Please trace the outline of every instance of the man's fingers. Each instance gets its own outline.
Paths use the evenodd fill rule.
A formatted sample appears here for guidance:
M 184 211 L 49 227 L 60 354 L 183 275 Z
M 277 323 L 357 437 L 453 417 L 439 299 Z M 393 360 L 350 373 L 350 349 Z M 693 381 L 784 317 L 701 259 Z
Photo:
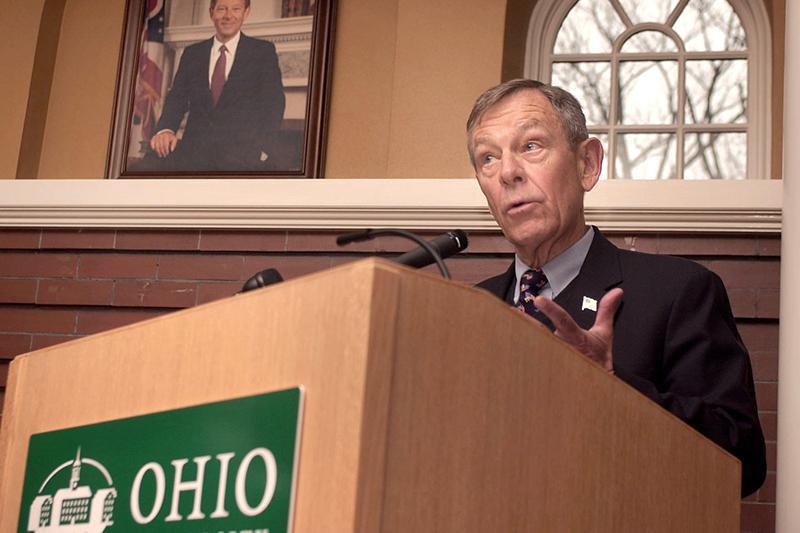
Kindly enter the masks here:
M 174 150 L 177 144 L 177 137 L 170 132 L 163 132 L 158 134 L 151 139 L 151 147 L 156 153 L 161 158 L 165 157 Z
M 613 326 L 614 316 L 622 301 L 623 291 L 621 288 L 615 288 L 604 295 L 599 302 L 598 309 L 595 321 L 595 327 L 597 327 L 610 330 Z
M 585 331 L 581 329 L 568 313 L 557 303 L 549 299 L 537 295 L 534 300 L 534 305 L 553 323 L 557 335 L 572 345 L 582 343 Z
M 555 327 L 555 334 L 571 345 L 584 355 L 597 362 L 607 370 L 613 371 L 613 356 L 612 349 L 614 316 L 621 303 L 623 295 L 622 289 L 615 288 L 601 298 L 593 327 L 588 331 L 581 328 L 563 308 L 551 300 L 538 296 L 534 298 L 534 303 L 538 309 L 550 319 Z
M 163 139 L 161 135 L 158 135 L 152 139 L 151 145 L 154 150 L 159 157 L 164 157 L 165 153 L 164 150 Z

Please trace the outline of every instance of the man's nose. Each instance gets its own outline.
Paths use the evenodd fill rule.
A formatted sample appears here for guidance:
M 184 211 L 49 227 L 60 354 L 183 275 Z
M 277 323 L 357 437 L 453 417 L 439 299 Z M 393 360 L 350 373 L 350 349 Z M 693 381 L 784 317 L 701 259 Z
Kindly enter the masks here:
M 508 185 L 512 184 L 512 183 L 521 181 L 524 179 L 522 166 L 517 154 L 510 153 L 501 158 L 501 164 L 500 177 L 503 182 Z

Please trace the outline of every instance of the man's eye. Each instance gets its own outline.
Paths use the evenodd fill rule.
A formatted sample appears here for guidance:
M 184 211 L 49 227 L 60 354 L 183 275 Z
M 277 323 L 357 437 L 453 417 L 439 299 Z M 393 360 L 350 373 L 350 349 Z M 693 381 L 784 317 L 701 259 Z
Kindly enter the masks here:
M 493 155 L 489 154 L 487 154 L 482 157 L 483 164 L 489 164 L 495 161 L 496 159 Z
M 524 147 L 525 151 L 532 151 L 534 150 L 538 147 L 536 143 L 532 141 L 528 141 L 530 142 L 525 143 Z

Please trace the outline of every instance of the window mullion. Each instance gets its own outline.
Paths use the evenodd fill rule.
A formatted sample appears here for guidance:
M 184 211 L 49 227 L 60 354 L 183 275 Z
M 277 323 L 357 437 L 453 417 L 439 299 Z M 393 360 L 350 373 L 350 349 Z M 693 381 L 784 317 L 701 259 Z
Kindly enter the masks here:
M 616 148 L 617 150 L 616 128 L 618 124 L 618 118 L 619 101 L 618 97 L 619 87 L 619 81 L 618 77 L 619 71 L 619 63 L 615 47 L 612 53 L 611 61 L 610 98 L 610 118 L 608 128 L 607 140 L 608 146 L 608 162 L 607 166 L 608 178 L 610 180 L 616 179 Z
M 702 123 L 700 124 L 685 124 L 681 127 L 688 133 L 701 132 L 732 133 L 747 133 L 747 124 L 743 123 L 739 124 L 710 124 Z M 676 133 L 678 126 L 675 124 L 633 124 L 631 125 L 616 125 L 615 128 L 618 133 Z M 586 128 L 590 131 L 596 133 L 601 133 L 605 131 L 602 125 L 596 125 Z
M 624 8 L 620 3 L 619 0 L 610 0 L 610 2 L 622 21 L 626 28 L 630 28 L 634 25 L 628 15 Z
M 676 167 L 676 179 L 682 180 L 684 173 L 685 151 L 685 108 L 686 102 L 685 79 L 685 74 L 686 60 L 685 53 L 682 49 L 678 62 L 678 78 L 677 85 L 678 97 L 676 122 L 677 126 L 676 145 L 676 152 L 677 156 Z
M 611 54 L 601 53 L 588 53 L 584 54 L 574 53 L 559 53 L 557 54 L 553 54 L 549 56 L 552 62 L 609 62 L 611 59 Z
M 682 13 L 689 2 L 689 0 L 680 0 L 675 7 L 665 23 L 665 26 L 672 27 Z

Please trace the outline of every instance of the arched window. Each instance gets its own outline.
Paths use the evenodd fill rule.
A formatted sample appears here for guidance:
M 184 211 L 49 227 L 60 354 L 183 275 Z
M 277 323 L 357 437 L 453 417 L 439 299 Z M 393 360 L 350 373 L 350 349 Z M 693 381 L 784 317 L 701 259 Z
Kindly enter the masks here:
M 762 3 L 727 0 L 540 0 L 533 10 L 527 41 L 526 75 L 561 86 L 575 94 L 584 107 L 590 133 L 600 138 L 606 148 L 603 179 L 683 179 L 688 180 L 769 178 L 770 128 L 770 62 L 769 27 Z

